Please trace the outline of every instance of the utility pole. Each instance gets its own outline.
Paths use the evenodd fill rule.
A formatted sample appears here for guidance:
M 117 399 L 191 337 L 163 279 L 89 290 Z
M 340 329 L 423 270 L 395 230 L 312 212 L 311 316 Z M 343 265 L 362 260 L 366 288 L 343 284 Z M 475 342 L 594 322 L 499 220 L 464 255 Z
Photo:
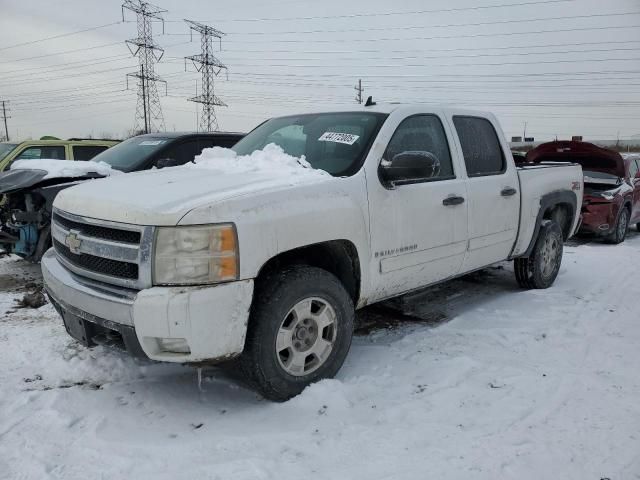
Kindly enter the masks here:
M 135 123 L 138 131 L 144 128 L 144 133 L 156 131 L 165 131 L 164 119 L 158 93 L 157 82 L 164 82 L 166 91 L 166 82 L 157 75 L 154 70 L 155 63 L 159 62 L 165 51 L 154 42 L 152 32 L 152 20 L 158 20 L 162 22 L 164 33 L 164 21 L 161 15 L 167 11 L 152 4 L 139 0 L 125 0 L 122 6 L 122 16 L 124 21 L 125 9 L 136 13 L 138 38 L 125 41 L 132 55 L 139 58 L 140 72 L 127 74 L 127 89 L 128 87 L 128 78 L 132 77 L 138 79 L 138 94 Z
M 140 78 L 142 86 L 143 111 L 144 123 L 144 129 L 145 133 L 149 133 L 149 125 L 148 110 L 147 106 L 148 104 L 148 100 L 146 94 L 146 80 L 144 68 L 144 65 L 140 65 Z
M 202 77 L 201 94 L 197 95 L 197 85 L 196 88 L 196 96 L 188 99 L 190 101 L 202 104 L 202 114 L 200 120 L 200 131 L 210 132 L 218 130 L 218 123 L 215 111 L 215 106 L 227 106 L 221 99 L 214 94 L 214 77 L 217 77 L 224 68 L 225 72 L 228 68 L 217 58 L 213 54 L 213 39 L 217 38 L 221 45 L 221 39 L 224 33 L 210 26 L 190 20 L 184 20 L 189 26 L 191 35 L 193 35 L 193 30 L 201 34 L 201 53 L 196 55 L 185 57 L 185 72 L 187 69 L 187 60 L 191 60 L 197 71 L 201 73 Z
M 363 95 L 362 95 L 364 90 L 362 86 L 362 81 L 360 78 L 358 81 L 358 86 L 357 84 L 354 88 L 357 92 L 355 99 L 359 104 L 362 104 L 362 99 Z
M 2 99 L 2 111 L 4 123 L 5 131 L 5 140 L 8 141 L 10 140 L 9 135 L 7 121 L 8 118 L 6 110 L 6 101 Z
M 527 123 L 525 120 L 524 124 L 523 135 L 523 142 L 525 142 L 526 134 Z

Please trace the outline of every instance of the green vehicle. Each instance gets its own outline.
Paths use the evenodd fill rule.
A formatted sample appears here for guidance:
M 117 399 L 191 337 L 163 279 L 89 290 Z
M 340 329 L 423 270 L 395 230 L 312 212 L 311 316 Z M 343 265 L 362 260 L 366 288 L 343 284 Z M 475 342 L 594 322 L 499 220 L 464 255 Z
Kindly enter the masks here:
M 74 138 L 67 140 L 31 140 L 20 142 L 4 142 L 0 143 L 0 171 L 8 170 L 12 162 L 16 160 L 49 159 L 72 160 L 90 160 L 98 154 L 119 143 L 118 141 L 110 140 L 91 140 L 75 139 Z

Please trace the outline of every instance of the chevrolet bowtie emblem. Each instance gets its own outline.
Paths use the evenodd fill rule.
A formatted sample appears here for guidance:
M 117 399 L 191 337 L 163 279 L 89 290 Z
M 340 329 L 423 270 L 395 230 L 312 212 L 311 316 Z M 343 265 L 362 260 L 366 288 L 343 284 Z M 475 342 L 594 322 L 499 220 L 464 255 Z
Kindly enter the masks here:
M 78 233 L 71 231 L 65 238 L 65 244 L 69 249 L 71 253 L 78 254 L 80 253 L 80 247 L 82 243 L 82 239 L 78 238 Z

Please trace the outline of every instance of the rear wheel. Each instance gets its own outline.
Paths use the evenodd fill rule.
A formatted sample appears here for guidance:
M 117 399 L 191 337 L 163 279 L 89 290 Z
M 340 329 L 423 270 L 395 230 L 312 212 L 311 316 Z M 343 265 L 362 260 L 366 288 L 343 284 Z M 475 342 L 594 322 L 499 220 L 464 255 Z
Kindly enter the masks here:
M 556 278 L 560 268 L 563 251 L 563 239 L 562 232 L 559 226 L 556 222 L 549 220 L 543 220 L 534 248 L 530 256 L 525 258 L 516 258 L 514 262 L 515 277 L 522 288 L 541 289 L 547 288 L 552 285 Z
M 636 226 L 637 231 L 640 232 L 640 223 L 637 223 Z
M 622 243 L 625 239 L 627 233 L 629 221 L 629 212 L 627 208 L 623 207 L 620 211 L 613 232 L 604 239 L 609 243 L 616 244 Z
M 332 274 L 322 269 L 306 266 L 294 266 L 279 272 L 263 280 L 256 290 L 244 352 L 240 358 L 240 365 L 249 383 L 265 397 L 271 400 L 284 401 L 300 393 L 306 386 L 321 379 L 333 377 L 341 367 L 350 347 L 353 332 L 354 310 L 353 302 L 340 281 Z

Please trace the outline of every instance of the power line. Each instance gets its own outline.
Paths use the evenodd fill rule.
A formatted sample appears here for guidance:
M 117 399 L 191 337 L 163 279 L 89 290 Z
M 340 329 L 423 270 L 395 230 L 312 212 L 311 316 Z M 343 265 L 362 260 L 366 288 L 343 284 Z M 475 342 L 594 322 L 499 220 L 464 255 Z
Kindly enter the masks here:
M 43 38 L 27 42 L 12 45 L 0 48 L 0 52 L 1 51 L 29 45 L 41 42 L 70 36 L 78 34 L 96 30 L 123 23 L 119 21 L 106 24 L 66 33 Z
M 619 26 L 610 25 L 610 26 L 555 29 L 527 31 L 504 32 L 473 34 L 468 34 L 444 35 L 427 37 L 381 38 L 364 38 L 325 40 L 312 40 L 313 43 L 323 44 L 327 43 L 366 42 L 380 42 L 395 41 L 449 39 L 472 38 L 525 35 L 532 34 L 561 33 L 583 31 L 595 31 L 616 29 L 617 30 L 629 28 L 640 29 L 640 25 L 617 25 Z M 279 39 L 269 41 L 273 43 L 300 43 L 298 39 Z M 262 45 L 265 41 L 241 41 L 232 39 L 232 43 L 252 44 L 257 43 Z
M 4 61 L 0 62 L 0 64 L 19 62 L 29 60 L 61 55 L 83 51 L 98 49 L 122 44 L 120 42 L 114 42 L 112 43 L 76 49 L 57 52 L 53 52 L 46 54 L 40 55 L 9 60 Z
M 522 49 L 529 48 L 540 48 L 578 46 L 614 44 L 629 44 L 640 43 L 640 40 L 628 40 L 614 41 L 604 40 L 606 41 L 592 42 L 564 43 L 545 44 L 496 46 L 476 47 L 446 48 L 409 49 L 393 50 L 385 50 L 386 53 L 431 52 L 477 51 L 492 50 Z M 380 53 L 380 49 L 365 49 L 333 50 L 312 50 L 306 49 L 303 51 L 299 50 L 283 49 L 250 50 L 245 48 L 237 50 L 231 49 L 225 49 L 226 52 L 259 53 L 269 52 L 270 53 L 294 53 L 317 54 L 339 54 Z M 166 57 L 168 58 L 178 59 L 181 57 Z
M 112 56 L 104 57 L 99 61 L 93 61 L 87 62 L 87 60 L 82 60 L 52 65 L 50 69 L 42 70 L 41 66 L 30 67 L 22 69 L 8 71 L 2 72 L 6 74 L 11 74 L 35 70 L 39 70 L 38 74 L 45 74 L 54 73 L 60 71 L 72 70 L 76 68 L 82 68 L 102 64 L 115 62 L 130 58 L 130 55 L 114 55 Z M 8 77 L 0 77 L 1 81 Z M 9 79 L 15 77 L 14 75 L 10 75 Z M 16 76 L 20 78 L 20 75 Z
M 353 33 L 396 30 L 406 30 L 434 28 L 452 28 L 457 27 L 482 26 L 527 23 L 545 21 L 568 20 L 596 18 L 636 15 L 640 14 L 640 10 L 639 11 L 623 12 L 592 14 L 551 17 L 528 18 L 513 20 L 503 20 L 468 23 L 437 24 L 433 25 L 399 26 L 372 27 L 357 29 L 339 29 L 329 30 L 325 29 L 264 32 L 257 31 L 243 32 L 229 32 L 229 35 L 273 35 L 296 34 L 339 33 Z
M 98 70 L 89 72 L 73 73 L 67 75 L 63 75 L 54 77 L 37 77 L 30 74 L 27 79 L 20 81 L 21 85 L 29 83 L 36 83 L 44 81 L 50 82 L 51 81 L 64 79 L 69 78 L 75 78 L 80 76 L 100 74 L 103 73 L 111 73 L 115 71 L 131 69 L 131 65 L 126 67 L 112 68 L 104 70 Z M 13 80 L 11 84 L 14 84 Z
M 593 62 L 626 61 L 635 61 L 640 60 L 640 57 L 622 57 L 620 58 L 573 59 L 557 60 L 524 61 L 522 62 L 495 62 L 473 63 L 466 62 L 462 63 L 436 63 L 394 64 L 386 64 L 376 63 L 376 68 L 391 68 L 396 69 L 422 67 L 455 67 L 462 66 L 466 67 L 475 66 L 492 66 L 525 65 L 558 64 Z M 339 65 L 335 64 L 301 64 L 279 63 L 269 63 L 269 67 L 308 68 L 361 68 L 368 65 L 368 63 L 360 64 Z M 263 67 L 266 65 L 236 63 L 235 66 L 252 68 L 259 67 Z
M 366 13 L 336 15 L 324 16 L 307 16 L 276 18 L 255 18 L 249 19 L 245 18 L 233 19 L 220 19 L 219 22 L 251 22 L 274 21 L 311 20 L 349 18 L 362 18 L 383 16 L 411 15 L 452 12 L 484 10 L 498 8 L 505 8 L 535 5 L 567 3 L 576 0 L 538 0 L 526 2 L 475 6 L 471 7 L 465 7 L 425 10 L 420 10 L 397 12 L 388 12 Z M 172 23 L 178 21 L 168 21 Z
M 640 49 L 637 47 L 630 47 L 628 48 L 583 49 L 581 50 L 563 50 L 540 52 L 489 53 L 485 54 L 439 55 L 417 55 L 395 56 L 386 56 L 384 52 L 377 51 L 378 55 L 367 56 L 357 55 L 350 57 L 340 57 L 332 56 L 330 60 L 342 60 L 346 61 L 361 60 L 397 60 L 420 59 L 437 59 L 460 58 L 502 57 L 509 56 L 551 55 L 585 53 L 606 53 L 622 51 L 631 51 L 636 52 Z M 306 57 L 298 57 L 275 58 L 262 56 L 257 58 L 237 57 L 231 57 L 231 59 L 250 60 L 262 60 L 271 62 L 275 60 L 300 61 L 307 60 L 312 61 L 317 59 Z M 586 63 L 590 59 L 584 59 Z M 166 63 L 178 63 L 170 61 Z M 175 57 L 167 57 L 171 59 Z
M 602 71 L 594 70 L 586 70 L 588 71 L 564 72 L 544 72 L 522 73 L 500 73 L 499 76 L 504 77 L 538 77 L 555 76 L 559 77 L 568 76 L 586 76 L 602 74 L 611 74 L 624 73 L 635 74 L 640 73 L 640 70 L 606 70 Z M 457 78 L 461 77 L 480 78 L 494 78 L 498 75 L 495 73 L 482 74 L 458 73 L 453 73 L 451 74 L 432 74 L 428 75 L 418 74 L 369 74 L 368 77 L 406 79 L 417 78 L 421 79 L 432 77 L 450 77 Z M 243 73 L 244 76 L 273 77 L 281 77 L 288 78 L 293 77 L 316 78 L 320 77 L 327 78 L 349 78 L 352 76 L 333 73 L 320 73 L 298 74 L 289 72 L 285 74 L 271 73 Z

